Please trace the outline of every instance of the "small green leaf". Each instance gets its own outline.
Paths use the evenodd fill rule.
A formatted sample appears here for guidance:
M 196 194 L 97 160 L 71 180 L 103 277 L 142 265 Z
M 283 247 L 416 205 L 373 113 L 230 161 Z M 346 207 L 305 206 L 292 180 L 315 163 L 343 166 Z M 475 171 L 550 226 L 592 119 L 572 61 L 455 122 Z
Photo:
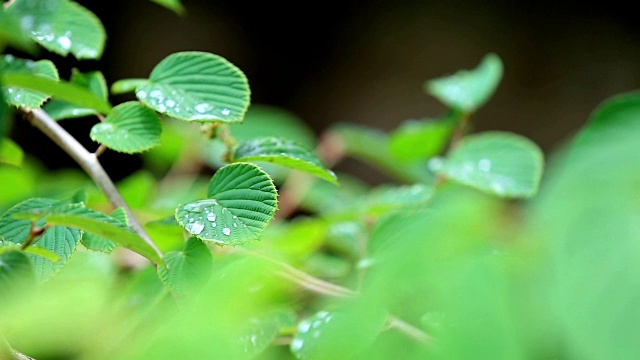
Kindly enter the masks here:
M 34 245 L 53 252 L 59 256 L 59 261 L 54 262 L 44 257 L 28 254 L 33 263 L 36 276 L 39 281 L 43 281 L 49 279 L 63 267 L 75 251 L 82 235 L 82 232 L 73 228 L 62 226 L 52 226 L 45 231 L 44 234 L 37 238 L 33 244 Z M 28 237 L 32 224 L 32 220 L 19 217 L 18 214 L 29 213 L 37 213 L 41 214 L 52 210 L 60 204 L 57 200 L 38 198 L 34 198 L 25 201 L 14 206 L 5 212 L 0 218 L 0 236 L 8 241 L 18 244 L 22 244 Z M 42 219 L 38 220 L 39 215 L 35 215 L 33 221 L 37 220 L 36 225 L 41 227 L 46 224 Z
M 137 87 L 140 87 L 148 83 L 150 81 L 147 79 L 134 78 L 132 79 L 125 79 L 119 80 L 113 83 L 111 87 L 111 93 L 115 95 L 119 94 L 123 94 L 127 93 L 134 92 Z
M 240 343 L 248 358 L 254 358 L 267 349 L 274 341 L 282 327 L 287 327 L 295 325 L 295 314 L 293 310 L 285 309 L 277 309 L 265 313 L 255 317 L 250 318 L 246 323 L 245 329 L 241 332 Z
M 207 283 L 212 273 L 213 259 L 210 249 L 200 240 L 195 237 L 190 237 L 185 244 L 182 251 L 172 251 L 165 254 L 164 259 L 168 268 L 158 267 L 158 274 L 162 282 L 177 295 L 182 296 L 192 294 Z
M 197 201 L 180 206 L 176 209 L 176 218 L 179 224 L 189 233 L 203 240 L 212 241 L 221 245 L 236 245 L 253 240 L 258 240 L 264 229 L 274 216 L 277 206 L 277 191 L 269 176 L 253 164 L 245 163 L 233 163 L 218 170 L 210 182 L 208 192 L 209 199 Z
M 410 120 L 405 122 L 397 129 L 390 134 L 389 145 L 389 150 L 392 155 L 401 160 L 422 160 L 430 158 L 439 154 L 446 148 L 457 122 L 458 116 L 454 115 L 448 118 L 440 120 Z
M 182 15 L 186 12 L 180 0 L 151 0 L 151 1 L 160 5 L 180 15 Z
M 59 100 L 63 100 L 71 104 L 74 104 L 80 107 L 94 109 L 100 113 L 105 114 L 111 111 L 111 105 L 105 100 L 98 97 L 86 89 L 76 85 L 51 79 L 36 75 L 20 73 L 5 73 L 1 75 L 0 82 L 6 86 L 17 87 L 27 89 L 34 93 L 39 93 L 43 92 Z
M 235 151 L 234 160 L 238 162 L 248 162 L 257 161 L 268 162 L 284 166 L 309 173 L 332 183 L 337 184 L 337 177 L 332 171 L 326 168 L 316 156 L 298 144 L 293 141 L 280 139 L 275 137 L 266 137 L 247 141 L 240 145 Z
M 58 99 L 52 99 L 46 103 L 42 109 L 54 119 L 58 120 L 96 115 L 96 111 L 91 108 L 85 108 L 74 105 Z M 73 69 L 70 81 L 70 84 L 77 85 L 88 90 L 102 100 L 107 101 L 107 93 L 106 82 L 101 72 L 97 71 L 85 73 L 81 73 L 77 69 Z
M 458 182 L 501 197 L 514 198 L 523 198 L 532 197 L 537 192 L 543 168 L 543 153 L 536 144 L 525 138 L 518 135 L 504 132 L 487 132 L 464 138 L 458 147 L 445 160 L 438 172 L 449 178 Z
M 210 122 L 241 122 L 248 107 L 250 99 L 250 92 L 247 80 L 243 73 L 235 66 L 220 56 L 203 52 L 182 52 L 170 55 L 161 61 L 153 70 L 149 78 L 149 82 L 136 89 L 136 96 L 144 103 L 160 113 L 176 118 L 189 121 Z
M 502 77 L 503 70 L 503 66 L 502 62 L 498 56 L 494 54 L 488 54 L 483 59 L 476 69 L 470 70 L 463 70 L 452 75 L 428 81 L 425 85 L 425 90 L 430 94 L 452 109 L 457 109 L 467 113 L 472 113 L 486 103 L 493 94 L 499 83 Z
M 98 59 L 102 54 L 106 38 L 105 30 L 99 19 L 91 12 L 75 2 L 68 0 L 50 0 L 44 1 L 16 0 L 8 7 L 7 12 L 17 17 L 24 31 L 30 32 L 33 39 L 47 49 L 58 54 L 65 56 L 71 53 L 78 59 Z
M 162 128 L 158 117 L 152 110 L 136 102 L 126 102 L 115 107 L 110 114 L 106 117 L 105 121 L 97 124 L 92 128 L 90 133 L 91 139 L 108 147 L 113 150 L 129 154 L 139 152 L 145 151 L 159 145 Z
M 23 160 L 24 154 L 21 148 L 14 142 L 8 138 L 3 138 L 0 143 L 0 163 L 5 164 L 12 165 L 17 167 L 21 166 Z
M 0 57 L 0 73 L 2 73 L 2 90 L 4 97 L 9 104 L 17 107 L 38 108 L 51 94 L 43 93 L 44 89 L 31 89 L 20 84 L 15 85 L 6 79 L 17 74 L 25 76 L 44 78 L 55 81 L 59 80 L 57 69 L 51 61 L 47 60 L 35 61 L 16 58 L 11 55 L 4 55 Z

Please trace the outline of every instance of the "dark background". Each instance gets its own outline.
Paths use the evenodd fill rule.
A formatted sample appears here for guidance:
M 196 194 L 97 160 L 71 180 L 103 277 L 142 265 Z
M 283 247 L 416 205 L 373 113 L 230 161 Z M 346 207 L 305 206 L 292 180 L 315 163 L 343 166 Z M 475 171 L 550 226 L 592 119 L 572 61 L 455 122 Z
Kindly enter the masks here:
M 572 3 L 529 1 L 508 2 L 486 1 L 347 1 L 318 4 L 299 2 L 294 5 L 274 2 L 208 1 L 183 1 L 188 13 L 183 18 L 147 0 L 77 1 L 101 17 L 109 38 L 102 61 L 79 61 L 42 52 L 42 56 L 52 58 L 65 78 L 73 66 L 85 71 L 102 69 L 109 84 L 121 78 L 147 76 L 155 64 L 173 52 L 188 50 L 209 51 L 225 57 L 244 71 L 252 88 L 252 102 L 281 106 L 296 113 L 318 133 L 335 122 L 358 122 L 388 130 L 408 119 L 440 115 L 444 107 L 424 94 L 422 87 L 425 80 L 476 66 L 485 53 L 496 52 L 505 64 L 504 79 L 494 97 L 474 118 L 476 131 L 496 129 L 520 133 L 532 139 L 549 152 L 580 127 L 599 103 L 609 96 L 640 88 L 640 23 L 631 6 L 613 2 Z M 15 124 L 14 135 L 28 151 L 35 154 L 51 167 L 73 166 L 73 162 L 45 138 L 36 134 L 23 121 Z M 140 166 L 136 157 L 116 155 L 111 152 L 104 157 L 105 167 L 118 179 Z M 65 123 L 91 150 L 96 146 L 87 136 L 93 121 L 74 120 Z M 125 99 L 114 98 L 114 104 Z

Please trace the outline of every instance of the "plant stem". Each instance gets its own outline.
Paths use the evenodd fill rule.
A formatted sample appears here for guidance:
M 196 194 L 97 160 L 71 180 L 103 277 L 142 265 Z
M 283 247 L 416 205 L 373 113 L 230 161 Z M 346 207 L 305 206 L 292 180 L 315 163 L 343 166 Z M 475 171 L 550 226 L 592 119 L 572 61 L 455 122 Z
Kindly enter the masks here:
M 264 259 L 280 267 L 280 270 L 276 270 L 276 274 L 301 286 L 308 290 L 324 295 L 343 298 L 348 297 L 355 297 L 360 293 L 347 288 L 324 281 L 297 269 L 292 266 L 259 253 L 243 249 L 241 249 L 241 252 Z M 403 333 L 413 339 L 425 344 L 430 345 L 434 345 L 434 340 L 431 336 L 420 329 L 389 313 L 387 320 L 389 328 L 393 328 Z
M 153 242 L 135 216 L 100 163 L 95 153 L 91 153 L 83 147 L 80 143 L 45 112 L 40 109 L 32 109 L 26 111 L 28 119 L 32 125 L 39 129 L 76 161 L 80 166 L 91 178 L 100 189 L 108 200 L 114 209 L 119 207 L 123 208 L 129 220 L 131 228 L 162 258 L 162 254 L 157 245 Z

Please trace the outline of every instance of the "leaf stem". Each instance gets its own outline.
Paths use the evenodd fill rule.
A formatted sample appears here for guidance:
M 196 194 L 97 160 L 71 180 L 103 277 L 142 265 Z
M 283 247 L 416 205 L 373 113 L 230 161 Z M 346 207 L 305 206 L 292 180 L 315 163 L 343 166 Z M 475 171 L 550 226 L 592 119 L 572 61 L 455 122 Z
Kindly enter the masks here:
M 54 120 L 44 111 L 40 109 L 26 109 L 27 118 L 33 126 L 37 128 L 45 134 L 78 163 L 83 170 L 87 173 L 107 198 L 114 209 L 119 207 L 123 208 L 129 220 L 131 228 L 162 258 L 162 254 L 157 246 L 145 231 L 135 216 L 98 160 L 97 155 L 88 151 L 71 135 Z
M 43 234 L 44 232 L 48 227 L 48 226 L 41 227 L 37 227 L 35 222 L 32 222 L 28 236 L 21 246 L 21 249 L 24 250 L 32 244 L 35 240 L 37 238 Z

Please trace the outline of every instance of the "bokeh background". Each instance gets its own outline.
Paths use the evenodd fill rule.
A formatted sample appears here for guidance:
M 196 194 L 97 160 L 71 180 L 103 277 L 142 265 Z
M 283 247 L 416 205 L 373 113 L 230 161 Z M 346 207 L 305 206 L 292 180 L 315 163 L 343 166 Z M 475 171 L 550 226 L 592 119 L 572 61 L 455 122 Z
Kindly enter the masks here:
M 121 78 L 148 76 L 153 66 L 166 56 L 176 51 L 199 50 L 219 54 L 240 67 L 248 77 L 252 91 L 252 102 L 284 107 L 300 116 L 318 133 L 337 122 L 354 122 L 391 130 L 405 120 L 440 115 L 445 108 L 422 91 L 424 80 L 475 67 L 487 52 L 496 52 L 505 64 L 504 79 L 494 97 L 473 119 L 477 131 L 497 129 L 516 132 L 532 139 L 550 153 L 586 121 L 590 113 L 601 101 L 615 94 L 640 88 L 640 25 L 630 3 L 615 2 L 465 1 L 333 1 L 318 3 L 298 3 L 183 0 L 187 13 L 181 17 L 147 0 L 113 0 L 108 1 L 77 1 L 100 16 L 109 36 L 103 60 L 83 62 L 42 52 L 57 63 L 64 78 L 73 66 L 85 71 L 102 69 L 109 84 Z M 73 162 L 47 139 L 31 129 L 26 122 L 16 122 L 13 135 L 28 152 L 36 155 L 52 168 L 74 166 Z M 108 152 L 103 159 L 106 168 L 118 180 L 141 165 L 138 158 Z M 92 121 L 83 119 L 65 121 L 66 126 L 91 149 L 96 146 L 87 138 Z M 346 163 L 356 171 L 359 164 Z M 127 98 L 113 98 L 117 103 Z M 372 183 L 378 181 L 373 173 Z

